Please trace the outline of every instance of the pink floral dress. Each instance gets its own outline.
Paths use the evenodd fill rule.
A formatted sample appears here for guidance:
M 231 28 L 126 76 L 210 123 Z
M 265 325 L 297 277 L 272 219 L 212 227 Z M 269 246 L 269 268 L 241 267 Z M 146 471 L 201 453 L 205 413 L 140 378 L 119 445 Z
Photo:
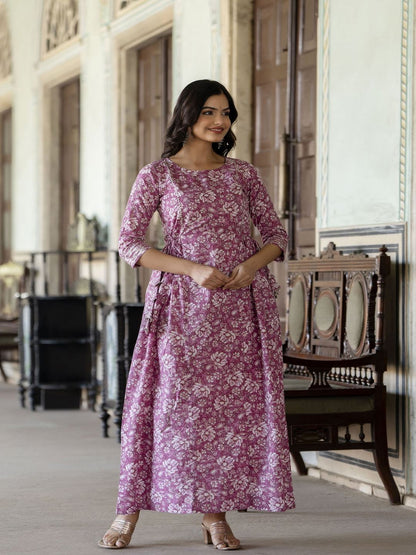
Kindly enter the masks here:
M 283 511 L 294 507 L 282 380 L 282 362 L 280 324 L 275 301 L 277 285 L 266 267 L 258 271 L 251 286 L 238 290 L 207 290 L 187 276 L 154 271 L 146 293 L 145 310 L 133 357 L 127 385 L 122 426 L 121 467 L 117 514 L 127 514 L 146 509 L 175 513 L 218 512 L 241 509 Z M 194 171 L 182 168 L 169 159 L 162 159 L 146 166 L 139 173 L 131 192 L 121 228 L 119 247 L 121 256 L 132 266 L 136 266 L 147 247 L 144 236 L 152 215 L 157 209 L 163 224 L 167 253 L 217 268 L 226 273 L 260 249 L 252 237 L 252 221 L 258 229 L 264 242 L 286 247 L 287 237 L 259 175 L 253 166 L 240 160 L 228 159 L 222 167 L 211 170 Z

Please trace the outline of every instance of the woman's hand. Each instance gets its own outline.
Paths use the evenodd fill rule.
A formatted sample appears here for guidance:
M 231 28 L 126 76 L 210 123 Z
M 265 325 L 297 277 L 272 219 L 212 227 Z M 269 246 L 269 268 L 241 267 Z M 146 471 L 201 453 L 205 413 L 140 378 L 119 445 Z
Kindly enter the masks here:
M 199 264 L 194 263 L 191 270 L 188 275 L 197 283 L 201 286 L 210 290 L 216 290 L 214 289 L 224 288 L 225 284 L 231 279 L 227 275 L 223 273 L 219 270 L 213 267 L 207 265 Z
M 277 245 L 271 244 L 266 244 L 257 253 L 235 267 L 232 272 L 227 283 L 223 287 L 223 289 L 238 289 L 248 287 L 253 281 L 257 271 L 264 267 L 273 260 L 282 255 L 282 250 Z
M 223 289 L 238 289 L 246 287 L 250 285 L 254 279 L 256 273 L 256 269 L 254 265 L 247 260 L 234 268 L 230 276 L 229 280 L 223 287 Z

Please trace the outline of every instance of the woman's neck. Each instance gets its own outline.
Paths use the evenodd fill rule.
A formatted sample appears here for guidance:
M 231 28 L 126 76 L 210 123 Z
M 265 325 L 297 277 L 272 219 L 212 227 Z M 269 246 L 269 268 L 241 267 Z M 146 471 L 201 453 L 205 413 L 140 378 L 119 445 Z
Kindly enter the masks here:
M 170 158 L 179 165 L 187 169 L 193 169 L 197 170 L 202 169 L 214 169 L 219 167 L 224 164 L 224 157 L 214 152 L 211 143 L 202 142 L 198 143 L 193 141 L 189 144 L 185 144 L 180 151 Z

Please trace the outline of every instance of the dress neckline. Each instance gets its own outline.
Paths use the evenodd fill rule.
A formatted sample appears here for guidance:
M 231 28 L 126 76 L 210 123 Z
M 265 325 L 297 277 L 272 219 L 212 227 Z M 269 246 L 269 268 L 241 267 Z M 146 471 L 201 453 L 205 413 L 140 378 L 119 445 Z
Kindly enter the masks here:
M 224 158 L 224 162 L 221 166 L 214 168 L 197 170 L 189 169 L 179 165 L 168 157 L 164 159 L 169 162 L 169 163 L 180 170 L 184 172 L 191 173 L 197 173 L 214 172 L 222 170 L 227 164 L 228 162 L 228 158 L 226 157 Z

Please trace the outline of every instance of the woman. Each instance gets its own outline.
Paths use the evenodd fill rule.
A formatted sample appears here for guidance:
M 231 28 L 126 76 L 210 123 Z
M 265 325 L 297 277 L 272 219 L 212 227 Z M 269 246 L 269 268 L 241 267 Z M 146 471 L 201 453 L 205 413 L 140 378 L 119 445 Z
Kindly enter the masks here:
M 122 429 L 121 471 L 116 519 L 98 545 L 109 548 L 122 548 L 128 546 L 141 509 L 180 513 L 203 512 L 202 528 L 205 541 L 222 550 L 238 549 L 240 545 L 226 521 L 226 511 L 248 509 L 267 511 L 283 511 L 294 507 L 284 407 L 280 326 L 275 299 L 277 286 L 266 265 L 273 260 L 282 260 L 287 238 L 257 171 L 249 163 L 226 157 L 236 141 L 231 126 L 238 115 L 229 91 L 217 81 L 201 80 L 189 84 L 179 96 L 167 134 L 162 158 L 144 167 L 138 175 L 130 195 L 121 229 L 119 247 L 121 256 L 133 267 L 140 265 L 154 270 L 146 294 L 145 310 L 132 361 L 126 392 Z M 143 237 L 156 209 L 162 218 L 166 245 L 162 253 L 146 245 Z M 252 222 L 261 233 L 263 244 L 261 249 L 251 236 Z

